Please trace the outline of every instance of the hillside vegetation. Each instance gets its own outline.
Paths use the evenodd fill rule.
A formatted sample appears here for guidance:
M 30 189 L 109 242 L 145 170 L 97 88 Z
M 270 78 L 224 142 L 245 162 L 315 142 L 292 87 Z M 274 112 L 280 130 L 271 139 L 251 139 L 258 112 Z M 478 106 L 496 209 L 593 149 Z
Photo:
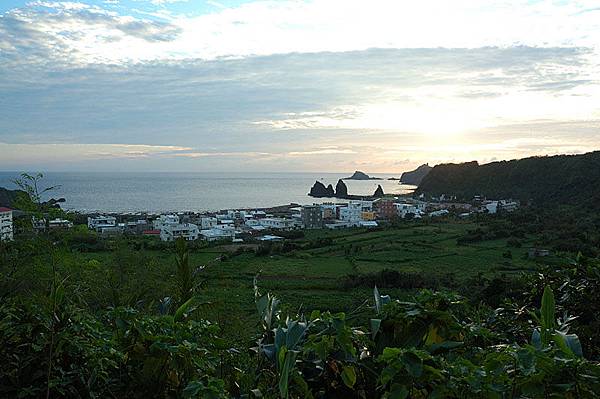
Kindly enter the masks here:
M 27 238 L 0 247 L 0 359 L 0 397 L 317 398 L 478 398 L 595 397 L 600 387 L 599 305 L 595 296 L 600 286 L 600 269 L 596 260 L 555 256 L 543 260 L 556 266 L 546 267 L 526 257 L 527 248 L 541 238 L 485 220 L 467 222 L 444 220 L 435 223 L 412 222 L 377 230 L 311 231 L 294 235 L 282 243 L 254 245 L 164 243 L 133 237 L 116 237 L 105 241 L 81 225 L 72 230 Z
M 480 165 L 476 162 L 437 165 L 425 176 L 415 193 L 437 196 L 442 195 L 455 195 L 460 199 L 471 199 L 476 195 L 482 195 L 493 199 L 511 198 L 527 201 L 532 201 L 536 204 L 573 204 L 598 207 L 600 202 L 600 152 L 592 152 L 580 155 L 565 155 L 542 157 L 533 157 L 516 160 L 496 162 Z

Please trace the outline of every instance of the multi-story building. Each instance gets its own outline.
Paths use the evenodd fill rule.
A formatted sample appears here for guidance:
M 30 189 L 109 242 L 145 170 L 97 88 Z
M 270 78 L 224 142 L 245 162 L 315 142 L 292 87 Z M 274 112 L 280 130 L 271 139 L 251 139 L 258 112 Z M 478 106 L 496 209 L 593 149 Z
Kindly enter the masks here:
M 200 225 L 202 230 L 205 230 L 210 229 L 216 226 L 218 221 L 216 217 L 201 217 L 200 220 Z
M 197 225 L 190 223 L 185 223 L 181 224 L 163 224 L 160 230 L 160 237 L 162 241 L 172 241 L 182 236 L 185 240 L 189 241 L 198 240 L 200 232 Z
M 160 215 L 159 218 L 158 218 L 153 221 L 153 225 L 154 229 L 158 230 L 162 230 L 163 227 L 170 225 L 176 225 L 180 223 L 180 219 L 178 215 L 170 214 L 166 215 Z
M 397 215 L 402 218 L 404 218 L 409 214 L 411 214 L 415 216 L 421 214 L 422 212 L 419 205 L 410 203 L 396 203 L 395 206 L 397 211 Z
M 340 207 L 340 220 L 347 222 L 351 225 L 358 226 L 359 222 L 363 221 L 363 214 L 367 215 L 367 213 L 372 213 L 372 202 L 368 201 L 351 201 L 344 207 Z
M 132 234 L 141 234 L 145 231 L 150 230 L 152 227 L 148 221 L 144 219 L 138 219 L 140 220 L 127 222 L 125 225 L 125 233 Z
M 382 219 L 393 219 L 399 216 L 396 208 L 394 200 L 388 199 L 379 199 L 373 203 L 373 208 L 376 214 L 377 218 Z
M 338 215 L 337 216 L 337 211 L 339 207 L 336 204 L 332 203 L 324 203 L 320 205 L 322 213 L 322 219 L 325 220 L 332 220 L 337 219 Z
M 323 216 L 321 208 L 319 205 L 306 205 L 301 207 L 301 217 L 302 225 L 307 229 L 319 229 L 323 227 Z
M 376 213 L 373 211 L 365 211 L 361 212 L 361 220 L 366 221 L 374 221 L 376 218 Z
M 0 207 L 0 241 L 13 241 L 13 221 L 12 210 L 8 208 L 4 207 Z

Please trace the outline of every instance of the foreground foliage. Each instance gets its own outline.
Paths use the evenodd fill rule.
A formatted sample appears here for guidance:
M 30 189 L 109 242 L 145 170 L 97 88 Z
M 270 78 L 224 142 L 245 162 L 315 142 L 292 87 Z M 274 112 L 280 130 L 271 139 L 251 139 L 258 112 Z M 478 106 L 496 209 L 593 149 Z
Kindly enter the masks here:
M 0 397 L 156 397 L 219 398 L 224 397 L 307 398 L 593 398 L 600 392 L 600 365 L 599 310 L 600 268 L 595 261 L 581 257 L 566 265 L 548 267 L 540 273 L 524 275 L 504 293 L 490 289 L 498 280 L 473 282 L 472 292 L 456 293 L 426 289 L 416 290 L 409 300 L 396 300 L 374 288 L 372 296 L 350 312 L 292 310 L 272 294 L 259 290 L 259 276 L 254 280 L 254 294 L 259 326 L 244 325 L 255 338 L 250 342 L 236 342 L 226 339 L 225 323 L 211 323 L 204 318 L 206 303 L 200 300 L 202 267 L 191 267 L 185 242 L 178 242 L 172 260 L 173 292 L 149 304 L 121 294 L 154 266 L 119 256 L 119 247 L 113 252 L 119 259 L 114 277 L 109 275 L 111 298 L 108 305 L 89 304 L 80 293 L 77 274 L 67 276 L 57 265 L 55 244 L 12 252 L 3 247 L 0 321 Z M 388 273 L 354 281 L 358 284 L 386 281 L 386 288 L 402 284 L 403 279 L 414 276 Z M 43 272 L 29 281 L 20 280 L 18 272 L 28 258 L 42 263 L 32 270 Z M 409 286 L 428 286 L 430 282 L 423 279 Z M 129 278 L 136 265 L 141 271 Z M 493 301 L 485 301 L 493 291 Z

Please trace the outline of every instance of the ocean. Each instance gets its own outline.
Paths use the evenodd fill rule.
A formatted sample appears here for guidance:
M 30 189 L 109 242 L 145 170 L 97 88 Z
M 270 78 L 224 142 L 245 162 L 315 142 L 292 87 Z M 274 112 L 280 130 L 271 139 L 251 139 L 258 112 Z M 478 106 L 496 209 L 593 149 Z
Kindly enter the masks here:
M 335 186 L 338 179 L 352 174 L 316 173 L 164 173 L 143 173 L 125 172 L 115 173 L 93 172 L 47 172 L 42 180 L 42 186 L 60 186 L 44 199 L 65 197 L 66 202 L 60 205 L 65 209 L 86 212 L 149 212 L 156 213 L 172 211 L 215 211 L 225 209 L 269 207 L 293 203 L 308 204 L 342 200 L 315 198 L 306 195 L 316 180 Z M 387 180 L 388 177 L 399 177 L 389 174 L 372 174 L 384 180 L 345 180 L 350 195 L 371 195 L 380 183 L 385 193 L 402 194 L 408 193 L 415 187 L 402 185 L 397 181 Z M 19 176 L 19 172 L 0 172 L 0 187 L 12 189 L 16 188 L 12 180 Z

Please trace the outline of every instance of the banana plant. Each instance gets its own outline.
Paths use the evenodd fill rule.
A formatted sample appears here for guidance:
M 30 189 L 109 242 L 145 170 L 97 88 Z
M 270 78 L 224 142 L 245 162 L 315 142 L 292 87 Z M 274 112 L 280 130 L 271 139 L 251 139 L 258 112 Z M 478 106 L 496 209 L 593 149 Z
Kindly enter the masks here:
M 569 321 L 575 319 L 566 317 L 557 330 L 556 313 L 556 305 L 553 291 L 550 286 L 546 286 L 543 292 L 539 317 L 533 312 L 532 316 L 540 326 L 533 330 L 531 341 L 532 345 L 538 349 L 548 348 L 553 341 L 557 347 L 567 356 L 571 358 L 579 358 L 583 357 L 582 347 L 579 339 L 576 334 L 568 334 Z
M 308 328 L 308 324 L 302 316 L 299 320 L 286 319 L 285 326 L 278 326 L 281 322 L 280 318 L 279 301 L 275 296 L 270 293 L 261 295 L 258 286 L 258 275 L 254 279 L 254 284 L 255 300 L 263 333 L 258 342 L 257 351 L 268 359 L 275 368 L 278 375 L 278 387 L 281 397 L 285 398 L 289 397 L 289 386 L 290 378 L 294 375 L 294 380 L 298 380 L 300 376 L 295 367 L 297 357 L 300 352 L 301 342 Z

